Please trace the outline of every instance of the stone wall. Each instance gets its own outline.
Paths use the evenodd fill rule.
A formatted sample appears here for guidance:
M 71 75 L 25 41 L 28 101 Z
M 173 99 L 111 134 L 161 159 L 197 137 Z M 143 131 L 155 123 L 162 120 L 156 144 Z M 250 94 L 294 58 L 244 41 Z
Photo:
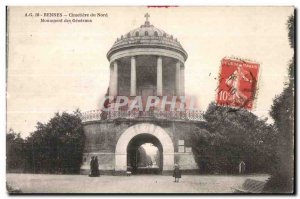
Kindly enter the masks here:
M 190 141 L 191 137 L 190 132 L 194 130 L 195 126 L 195 122 L 160 120 L 146 119 L 140 120 L 142 119 L 118 119 L 110 121 L 102 121 L 88 122 L 84 124 L 84 130 L 86 138 L 85 147 L 83 158 L 83 164 L 81 168 L 81 173 L 87 173 L 86 169 L 89 170 L 89 164 L 91 156 L 98 156 L 100 170 L 110 173 L 114 171 L 115 163 L 115 148 L 119 138 L 123 132 L 131 126 L 141 123 L 149 123 L 160 126 L 162 128 L 166 131 L 172 140 L 174 147 L 175 159 L 175 163 L 179 164 L 183 170 L 198 170 L 197 165 L 190 147 Z M 184 144 L 178 142 L 183 140 Z

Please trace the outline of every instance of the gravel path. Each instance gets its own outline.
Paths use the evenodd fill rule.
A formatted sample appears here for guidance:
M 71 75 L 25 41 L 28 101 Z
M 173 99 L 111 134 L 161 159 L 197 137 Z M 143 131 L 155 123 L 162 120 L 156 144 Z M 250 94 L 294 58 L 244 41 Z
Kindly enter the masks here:
M 179 183 L 175 183 L 173 178 L 170 176 L 152 175 L 124 176 L 104 176 L 93 178 L 83 175 L 57 175 L 35 174 L 7 174 L 7 183 L 14 188 L 19 189 L 24 193 L 232 193 L 233 189 L 231 188 L 241 186 L 246 179 L 250 178 L 262 181 L 266 181 L 269 176 L 267 175 L 246 175 L 242 176 L 222 175 L 183 175 Z

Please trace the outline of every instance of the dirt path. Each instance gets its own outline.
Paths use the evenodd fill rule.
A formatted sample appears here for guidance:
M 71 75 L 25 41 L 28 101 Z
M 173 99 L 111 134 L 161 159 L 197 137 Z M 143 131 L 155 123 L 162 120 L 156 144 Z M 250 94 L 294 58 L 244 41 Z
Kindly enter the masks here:
M 229 193 L 233 192 L 232 187 L 236 187 L 241 186 L 244 181 L 248 178 L 250 178 L 262 181 L 266 181 L 269 175 L 248 175 L 242 176 L 208 175 L 184 175 L 179 183 L 175 183 L 173 178 L 171 176 L 149 175 L 129 176 L 131 177 L 123 176 L 104 176 L 93 178 L 83 175 L 55 175 L 33 174 L 7 174 L 7 183 L 15 188 L 19 188 L 24 193 Z

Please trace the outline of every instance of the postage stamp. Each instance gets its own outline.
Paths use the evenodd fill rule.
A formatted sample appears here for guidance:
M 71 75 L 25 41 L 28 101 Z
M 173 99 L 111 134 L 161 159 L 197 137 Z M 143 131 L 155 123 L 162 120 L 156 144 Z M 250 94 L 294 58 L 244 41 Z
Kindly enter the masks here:
M 259 64 L 257 63 L 243 60 L 228 58 L 223 58 L 221 62 L 221 69 L 219 79 L 219 86 L 217 92 L 216 101 L 218 105 L 228 106 L 236 108 L 244 108 L 250 110 L 252 109 L 256 91 L 257 89 L 257 84 L 259 68 Z

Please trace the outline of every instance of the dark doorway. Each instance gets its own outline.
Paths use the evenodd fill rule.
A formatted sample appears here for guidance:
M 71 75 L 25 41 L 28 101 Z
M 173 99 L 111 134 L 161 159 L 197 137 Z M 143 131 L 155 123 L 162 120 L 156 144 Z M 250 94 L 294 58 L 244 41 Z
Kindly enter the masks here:
M 163 167 L 163 153 L 162 146 L 158 139 L 154 136 L 149 134 L 140 134 L 136 136 L 129 142 L 129 143 L 127 147 L 127 167 L 132 173 L 133 174 L 161 174 Z

